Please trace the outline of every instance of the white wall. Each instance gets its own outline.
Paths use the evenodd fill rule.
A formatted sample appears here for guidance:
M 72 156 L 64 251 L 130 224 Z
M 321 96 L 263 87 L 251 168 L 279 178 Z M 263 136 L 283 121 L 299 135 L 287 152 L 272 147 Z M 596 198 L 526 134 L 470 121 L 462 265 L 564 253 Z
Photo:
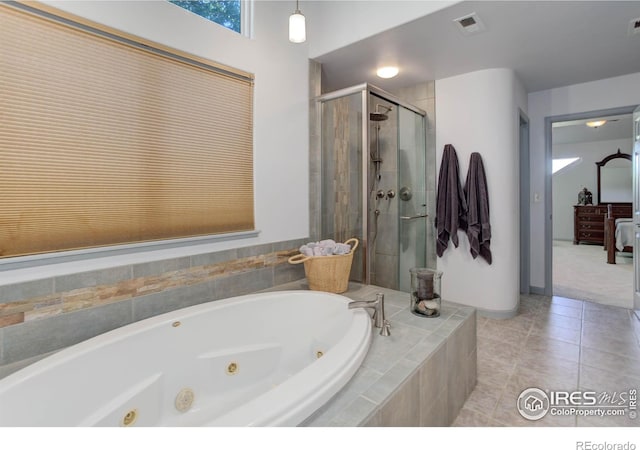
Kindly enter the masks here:
M 500 316 L 508 316 L 514 314 L 518 305 L 519 293 L 519 220 L 517 212 L 519 207 L 519 160 L 518 147 L 519 125 L 519 108 L 526 112 L 526 93 L 513 71 L 509 69 L 488 69 L 436 81 L 436 144 L 438 172 L 441 163 L 444 146 L 451 143 L 456 149 L 460 166 L 460 176 L 464 186 L 471 152 L 479 152 L 482 157 L 487 178 L 490 206 L 490 218 L 492 230 L 491 248 L 493 259 L 492 266 L 479 257 L 474 260 L 469 252 L 469 244 L 466 235 L 459 231 L 460 246 L 456 249 L 452 243 L 438 261 L 438 269 L 443 271 L 442 292 L 444 299 L 476 307 L 483 312 Z
M 288 19 L 292 5 L 286 1 L 256 1 L 254 8 L 254 35 L 252 39 L 244 37 L 165 1 L 47 1 L 46 3 L 70 13 L 174 48 L 255 74 L 254 123 L 254 148 L 255 212 L 256 228 L 262 232 L 258 238 L 216 244 L 207 251 L 307 237 L 309 232 L 308 208 L 308 62 L 306 45 L 293 44 L 288 41 Z
M 593 202 L 597 204 L 597 167 L 595 163 L 614 153 L 619 149 L 624 153 L 631 154 L 632 144 L 632 138 L 592 142 L 553 145 L 553 159 L 560 158 L 581 157 L 580 161 L 560 171 L 553 175 L 553 239 L 566 240 L 573 240 L 574 234 L 573 206 L 577 204 L 579 191 L 585 186 L 593 195 Z
M 384 1 L 338 0 L 306 0 L 300 2 L 300 9 L 307 19 L 307 39 L 309 43 L 309 58 L 315 58 L 345 46 L 424 16 L 459 2 L 442 0 L 430 1 L 408 1 L 404 0 Z
M 544 289 L 545 283 L 545 244 L 544 240 L 545 226 L 544 198 L 545 176 L 545 146 L 544 121 L 546 117 L 585 112 L 640 104 L 640 72 L 623 76 L 531 93 L 528 96 L 528 113 L 530 121 L 530 149 L 531 183 L 531 286 Z M 538 202 L 533 201 L 537 193 L 539 198 Z

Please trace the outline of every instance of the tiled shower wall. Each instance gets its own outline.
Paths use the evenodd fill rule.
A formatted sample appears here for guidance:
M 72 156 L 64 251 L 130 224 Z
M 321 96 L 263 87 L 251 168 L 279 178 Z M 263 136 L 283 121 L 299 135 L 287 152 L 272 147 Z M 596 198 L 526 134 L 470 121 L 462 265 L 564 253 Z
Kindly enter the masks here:
M 254 292 L 280 284 L 305 278 L 303 265 L 290 265 L 287 259 L 298 252 L 298 248 L 309 240 L 307 238 L 150 262 L 55 277 L 9 285 L 0 286 L 0 376 L 16 363 L 77 343 L 97 335 L 139 320 L 192 305 Z
M 310 59 L 309 64 L 309 109 L 310 130 L 309 153 L 309 175 L 310 179 L 309 188 L 309 205 L 310 239 L 314 241 L 320 240 L 322 214 L 321 207 L 321 179 L 322 175 L 321 170 L 321 123 L 317 108 L 317 104 L 314 99 L 321 94 L 321 64 Z
M 325 124 L 321 125 L 318 106 L 313 98 L 320 94 L 321 67 L 318 63 L 310 61 L 310 163 L 310 235 L 313 240 L 329 239 L 344 242 L 351 238 L 358 238 L 362 243 L 362 175 L 360 171 L 362 156 L 361 136 L 362 110 L 362 101 L 359 93 L 326 102 L 324 106 Z M 350 279 L 354 281 L 363 281 L 363 261 L 364 253 L 361 246 L 354 254 L 351 270 Z

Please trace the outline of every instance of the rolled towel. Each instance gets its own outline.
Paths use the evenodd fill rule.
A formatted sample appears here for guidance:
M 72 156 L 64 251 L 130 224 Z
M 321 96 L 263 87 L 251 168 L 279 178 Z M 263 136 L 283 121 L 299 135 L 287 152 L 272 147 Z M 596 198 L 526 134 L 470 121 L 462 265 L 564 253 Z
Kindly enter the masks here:
M 350 245 L 341 243 L 336 243 L 334 249 L 334 254 L 339 255 L 344 255 L 350 253 L 351 249 Z
M 313 256 L 313 250 L 309 247 L 306 245 L 302 245 L 299 249 L 300 253 L 306 256 Z
M 342 255 L 350 253 L 351 249 L 350 245 L 341 243 L 336 243 L 333 239 L 329 239 L 316 242 L 310 242 L 301 246 L 299 249 L 300 253 L 306 256 L 319 256 Z
M 327 256 L 329 255 L 333 255 L 335 252 L 335 245 L 336 245 L 335 241 L 331 239 L 326 239 L 328 240 L 323 240 L 318 243 L 318 244 L 323 250 L 323 254 Z

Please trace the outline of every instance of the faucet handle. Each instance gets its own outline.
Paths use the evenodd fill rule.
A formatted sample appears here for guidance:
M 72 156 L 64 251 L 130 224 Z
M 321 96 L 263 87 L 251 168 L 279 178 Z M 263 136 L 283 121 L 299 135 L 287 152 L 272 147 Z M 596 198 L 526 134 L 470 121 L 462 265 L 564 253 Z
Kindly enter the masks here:
M 390 336 L 390 323 L 388 320 L 384 320 L 383 325 L 380 331 L 380 335 L 383 336 Z

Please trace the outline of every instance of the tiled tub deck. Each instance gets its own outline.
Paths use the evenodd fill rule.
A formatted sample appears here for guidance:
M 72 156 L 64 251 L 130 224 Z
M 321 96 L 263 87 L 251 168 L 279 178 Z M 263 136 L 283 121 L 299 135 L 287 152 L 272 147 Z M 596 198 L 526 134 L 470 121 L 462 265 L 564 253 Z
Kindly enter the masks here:
M 359 300 L 374 300 L 377 292 L 385 293 L 386 318 L 391 322 L 391 336 L 385 337 L 379 335 L 379 329 L 373 328 L 371 347 L 360 368 L 344 388 L 303 424 L 307 426 L 447 426 L 452 424 L 476 384 L 477 374 L 476 329 L 476 313 L 474 308 L 443 302 L 440 318 L 424 318 L 413 315 L 409 310 L 409 294 L 379 287 L 350 284 L 349 291 L 342 295 Z M 307 289 L 306 283 L 302 281 L 281 285 L 273 289 Z

